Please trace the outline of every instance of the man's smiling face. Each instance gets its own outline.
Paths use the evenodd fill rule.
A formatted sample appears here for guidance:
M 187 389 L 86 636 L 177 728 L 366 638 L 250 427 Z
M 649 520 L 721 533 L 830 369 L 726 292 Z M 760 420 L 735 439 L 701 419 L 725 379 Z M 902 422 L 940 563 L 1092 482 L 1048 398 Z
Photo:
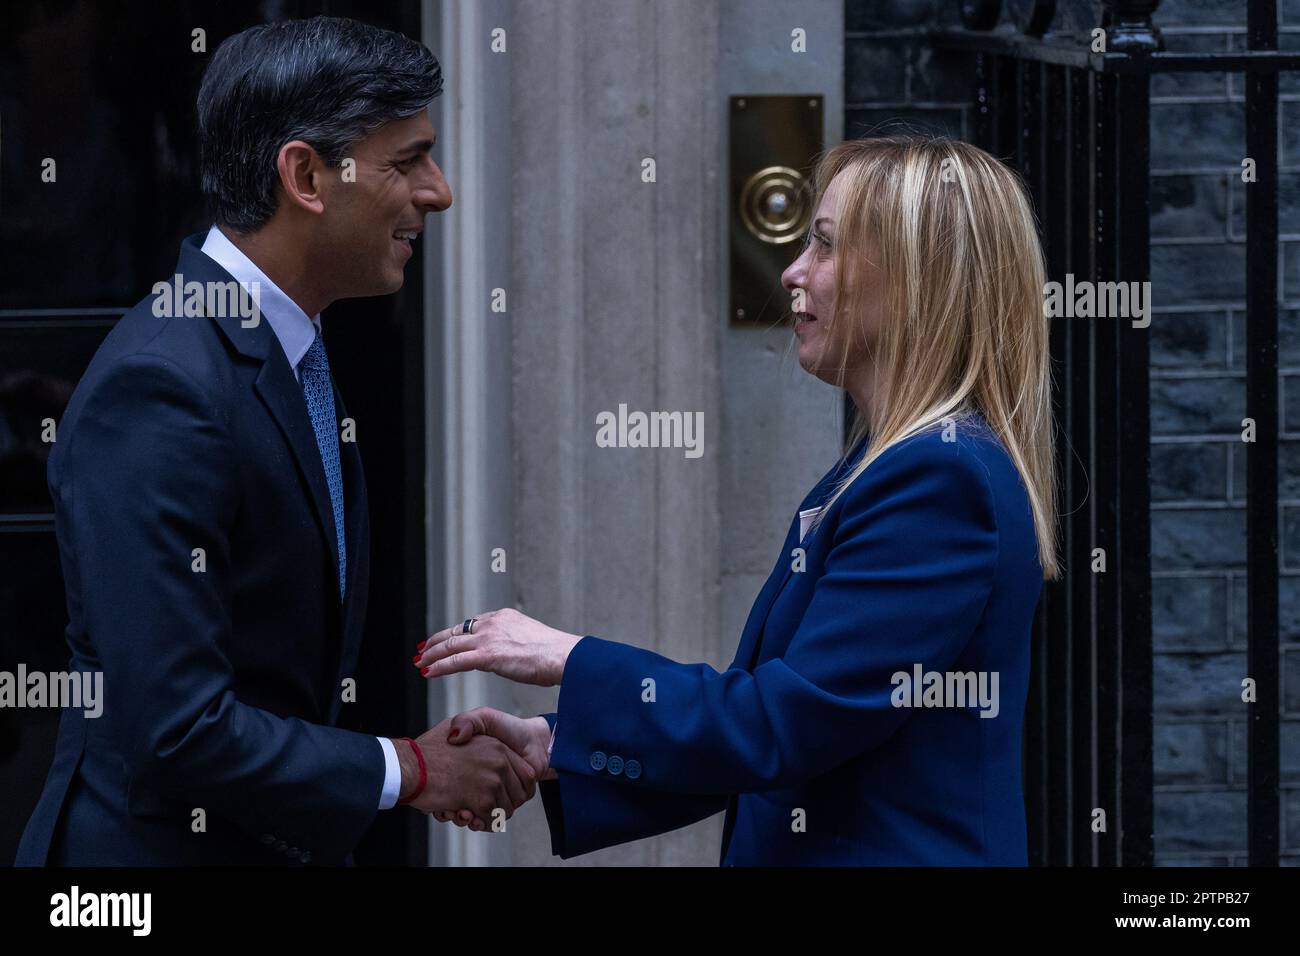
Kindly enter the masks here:
M 405 264 L 412 258 L 412 241 L 408 237 L 424 230 L 426 212 L 447 210 L 453 202 L 450 186 L 430 153 L 437 138 L 426 110 L 406 118 L 390 121 L 356 143 L 351 155 L 356 165 L 354 182 L 345 181 L 341 170 L 332 170 L 323 193 L 324 211 L 320 225 L 321 234 L 313 243 L 316 268 L 329 268 L 329 283 L 336 288 L 336 298 L 382 295 L 396 292 L 403 284 Z

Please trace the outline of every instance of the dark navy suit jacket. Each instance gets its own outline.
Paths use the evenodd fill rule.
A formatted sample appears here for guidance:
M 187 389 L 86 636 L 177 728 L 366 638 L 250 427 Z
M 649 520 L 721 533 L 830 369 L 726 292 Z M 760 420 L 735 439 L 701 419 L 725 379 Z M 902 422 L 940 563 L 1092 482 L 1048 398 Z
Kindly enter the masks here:
M 68 604 L 71 670 L 103 672 L 103 715 L 91 720 L 70 709 L 61 720 L 53 766 L 18 849 L 18 865 L 289 864 L 343 862 L 377 815 L 386 765 L 375 737 L 337 728 L 344 680 L 356 665 L 367 596 L 369 540 L 365 486 L 356 443 L 340 443 L 345 498 L 346 600 L 340 603 L 335 528 L 324 472 L 303 393 L 267 320 L 243 329 L 240 317 L 156 317 L 152 294 L 123 316 L 98 350 L 64 412 L 47 468 Z M 228 273 L 200 251 L 202 234 L 185 239 L 176 271 L 187 281 L 232 281 Z M 206 815 L 206 832 L 193 832 L 196 808 Z M 201 547 L 207 569 L 193 570 Z M 338 417 L 347 415 L 336 389 Z
M 1009 455 L 981 418 L 961 418 L 948 438 L 937 427 L 910 437 L 881 455 L 830 508 L 801 544 L 797 517 L 750 614 L 734 662 L 722 673 L 707 665 L 678 663 L 646 650 L 589 636 L 574 646 L 562 677 L 551 762 L 560 779 L 541 785 L 555 852 L 564 858 L 678 828 L 725 809 L 722 865 L 1026 865 L 1027 837 L 1021 782 L 1021 731 L 1029 674 L 1031 624 L 1043 580 L 1028 497 Z M 998 672 L 998 716 L 980 717 L 980 707 L 895 707 L 896 673 L 913 674 L 918 663 L 925 672 Z M 846 466 L 841 462 L 818 483 L 799 510 L 822 504 Z M 795 570 L 798 546 L 807 552 L 804 570 Z

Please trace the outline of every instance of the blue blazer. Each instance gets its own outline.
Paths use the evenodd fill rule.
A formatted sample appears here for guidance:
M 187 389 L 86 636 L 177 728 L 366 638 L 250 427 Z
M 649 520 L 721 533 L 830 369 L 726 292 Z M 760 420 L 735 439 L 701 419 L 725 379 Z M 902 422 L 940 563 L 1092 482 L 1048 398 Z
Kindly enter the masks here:
M 71 709 L 62 716 L 52 768 L 20 843 L 17 865 L 285 864 L 342 863 L 377 815 L 384 774 L 384 754 L 374 737 L 338 728 L 342 679 L 354 673 L 369 587 L 367 499 L 357 446 L 340 443 L 345 499 L 346 600 L 340 602 L 334 521 L 324 472 L 302 391 L 267 320 L 243 329 L 239 317 L 156 317 L 151 294 L 124 315 L 99 348 L 64 412 L 47 468 L 69 613 L 70 670 L 103 672 L 103 716 L 90 719 Z M 233 281 L 227 272 L 201 252 L 201 234 L 184 240 L 176 270 L 187 281 Z M 195 808 L 206 811 L 206 832 L 192 829 Z M 205 551 L 206 570 L 194 571 L 196 547 Z M 340 418 L 347 415 L 337 389 L 334 402 Z
M 541 785 L 554 852 L 565 858 L 679 828 L 725 809 L 722 865 L 1027 865 L 1026 824 L 1021 782 L 1021 730 L 1029 676 L 1031 626 L 1043 579 L 1027 493 L 1004 447 L 979 416 L 970 416 L 946 436 L 937 426 L 907 439 L 881 455 L 824 514 L 821 524 L 800 541 L 798 518 L 792 523 L 772 573 L 752 608 L 734 662 L 722 673 L 705 664 L 681 664 L 644 649 L 586 636 L 575 646 L 565 666 L 556 714 L 547 715 L 556 731 L 551 761 L 560 778 Z M 989 707 L 934 692 L 929 673 L 984 675 Z M 799 510 L 823 503 L 847 466 L 841 462 L 819 481 Z M 919 679 L 914 692 L 897 674 Z

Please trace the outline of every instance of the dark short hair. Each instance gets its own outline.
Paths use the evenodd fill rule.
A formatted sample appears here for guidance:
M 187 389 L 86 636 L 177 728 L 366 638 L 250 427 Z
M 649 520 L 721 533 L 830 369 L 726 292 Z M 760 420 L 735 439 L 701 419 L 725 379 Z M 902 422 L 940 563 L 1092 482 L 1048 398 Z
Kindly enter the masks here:
M 299 138 L 312 146 L 330 166 L 339 166 L 355 142 L 390 121 L 415 115 L 442 91 L 442 73 L 436 57 L 422 44 L 399 33 L 343 18 L 316 17 L 258 25 L 226 39 L 216 50 L 203 76 L 197 103 L 202 188 L 215 221 L 243 233 L 260 228 L 276 210 L 277 156 L 282 144 Z

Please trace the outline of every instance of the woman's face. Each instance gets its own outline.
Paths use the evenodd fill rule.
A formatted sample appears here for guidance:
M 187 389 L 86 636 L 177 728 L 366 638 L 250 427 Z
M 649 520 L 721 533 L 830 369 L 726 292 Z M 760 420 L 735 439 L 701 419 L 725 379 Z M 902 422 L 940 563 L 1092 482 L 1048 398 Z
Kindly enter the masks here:
M 836 236 L 839 195 L 845 172 L 840 172 L 829 184 L 814 215 L 810 240 L 801 254 L 782 274 L 782 286 L 791 292 L 800 365 L 807 371 L 829 382 L 835 381 L 839 371 L 840 347 L 829 348 L 829 323 L 832 318 L 835 294 L 835 266 L 838 255 Z M 867 314 L 859 318 L 865 325 L 863 332 L 850 334 L 849 375 L 866 366 L 869 350 L 878 332 L 883 304 L 883 285 L 881 273 L 874 261 L 877 257 L 874 248 L 869 251 L 870 261 L 856 263 L 850 275 L 867 284 L 863 290 Z M 864 336 L 867 348 L 862 347 Z

